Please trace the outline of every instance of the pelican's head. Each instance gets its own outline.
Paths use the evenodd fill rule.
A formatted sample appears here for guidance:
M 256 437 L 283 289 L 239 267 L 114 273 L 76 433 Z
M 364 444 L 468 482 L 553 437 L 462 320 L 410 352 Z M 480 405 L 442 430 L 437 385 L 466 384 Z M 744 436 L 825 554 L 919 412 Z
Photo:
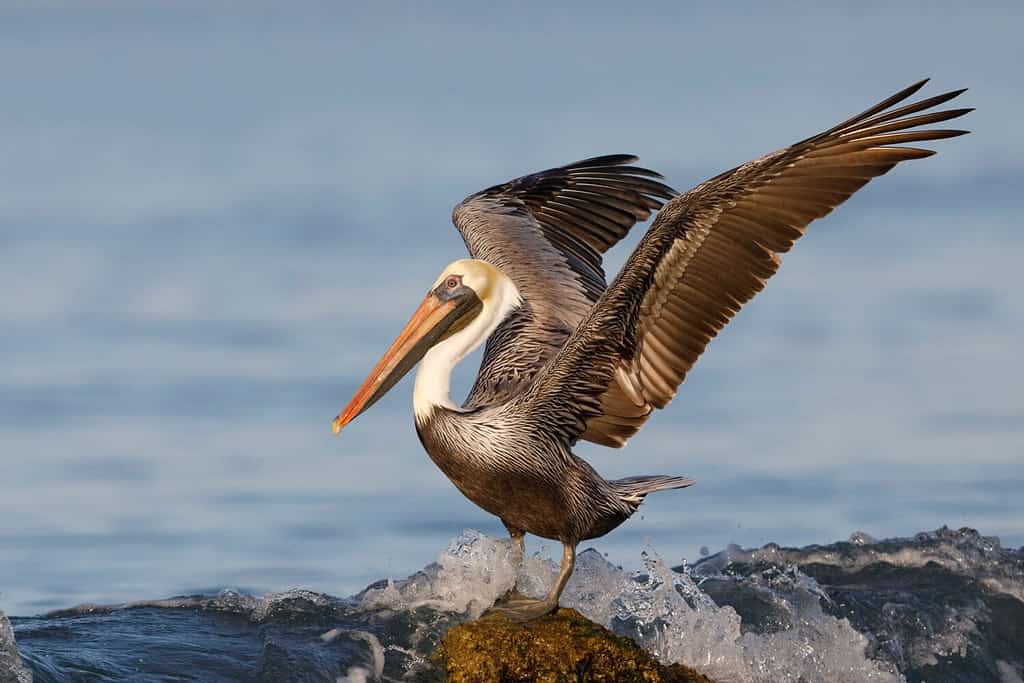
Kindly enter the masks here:
M 507 276 L 493 266 L 483 261 L 472 259 L 463 259 L 454 262 L 445 268 L 407 324 L 358 390 L 348 405 L 335 419 L 332 426 L 336 435 L 344 426 L 375 403 L 421 360 L 430 349 L 452 338 L 465 329 L 468 336 L 455 352 L 455 362 L 482 342 L 493 330 L 500 318 L 492 324 L 474 325 L 480 330 L 466 330 L 474 322 L 481 323 L 506 314 L 509 286 L 514 292 L 518 304 L 518 293 Z M 469 349 L 458 353 L 463 345 Z

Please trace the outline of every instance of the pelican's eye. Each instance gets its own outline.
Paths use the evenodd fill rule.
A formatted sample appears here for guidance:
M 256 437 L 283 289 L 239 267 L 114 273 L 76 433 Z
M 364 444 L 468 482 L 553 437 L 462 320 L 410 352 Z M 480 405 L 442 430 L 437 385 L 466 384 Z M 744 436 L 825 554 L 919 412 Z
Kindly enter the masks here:
M 445 281 L 444 285 L 446 289 L 451 290 L 455 290 L 461 283 L 461 277 L 457 276 L 449 276 Z

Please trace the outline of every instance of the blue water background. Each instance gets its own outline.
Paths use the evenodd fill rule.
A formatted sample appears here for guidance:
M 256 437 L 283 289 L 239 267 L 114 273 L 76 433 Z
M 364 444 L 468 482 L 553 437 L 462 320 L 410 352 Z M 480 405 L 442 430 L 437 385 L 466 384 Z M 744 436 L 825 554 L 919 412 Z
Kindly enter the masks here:
M 448 214 L 462 196 L 519 174 L 597 154 L 634 152 L 678 189 L 828 126 L 925 75 L 937 78 L 926 94 L 969 85 L 970 137 L 936 143 L 938 157 L 897 168 L 812 229 L 767 288 L 715 341 L 674 402 L 620 452 L 585 445 L 577 450 L 609 477 L 645 473 L 686 474 L 700 482 L 690 490 L 654 495 L 636 518 L 596 544 L 615 561 L 633 565 L 646 538 L 670 561 L 726 545 L 828 543 L 859 528 L 881 538 L 941 526 L 973 526 L 1013 547 L 1024 543 L 1024 305 L 1019 294 L 1024 243 L 1021 9 L 860 3 L 840 9 L 594 4 L 562 9 L 526 2 L 496 10 L 465 2 L 429 9 L 383 4 L 362 12 L 336 3 L 107 3 L 85 5 L 6 3 L 0 6 L 0 573 L 0 608 L 23 616 L 83 602 L 116 602 L 234 586 L 251 592 L 301 587 L 343 596 L 384 575 L 402 576 L 428 563 L 464 526 L 499 533 L 500 524 L 461 497 L 423 453 L 412 428 L 410 379 L 335 439 L 328 426 L 445 264 L 465 254 Z M 466 392 L 479 357 L 459 367 L 454 393 Z M 643 228 L 607 259 L 614 273 Z

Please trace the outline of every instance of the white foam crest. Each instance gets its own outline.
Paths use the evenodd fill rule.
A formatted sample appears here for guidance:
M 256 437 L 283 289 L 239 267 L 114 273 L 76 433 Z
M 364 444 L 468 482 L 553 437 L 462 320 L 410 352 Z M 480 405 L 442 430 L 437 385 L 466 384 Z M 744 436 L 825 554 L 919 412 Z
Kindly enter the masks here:
M 1002 660 L 996 661 L 997 670 L 1000 676 L 999 683 L 1024 683 L 1024 679 L 1012 665 Z
M 337 679 L 337 683 L 369 683 L 369 681 L 377 679 L 367 678 L 372 674 L 369 670 L 361 666 L 353 666 L 348 668 L 346 675 Z
M 864 655 L 868 641 L 847 622 L 823 613 L 819 601 L 824 592 L 812 579 L 796 571 L 765 588 L 777 608 L 790 615 L 789 627 L 771 634 L 743 633 L 741 619 L 732 607 L 720 607 L 700 589 L 688 572 L 674 572 L 650 549 L 643 553 L 644 570 L 630 574 L 606 562 L 597 552 L 584 552 L 590 565 L 580 591 L 571 581 L 563 604 L 576 608 L 584 615 L 634 639 L 664 662 L 682 662 L 719 681 L 899 681 L 903 678 Z
M 358 607 L 365 610 L 376 609 L 413 610 L 423 607 L 466 615 L 470 619 L 477 618 L 501 596 L 516 584 L 515 560 L 518 549 L 511 541 L 492 539 L 475 530 L 466 530 L 452 541 L 435 563 L 402 581 L 389 580 L 384 588 L 371 588 L 364 593 Z
M 784 569 L 773 567 L 741 580 L 767 594 L 777 612 L 775 619 L 785 622 L 785 627 L 769 633 L 745 632 L 738 642 L 744 651 L 744 659 L 753 672 L 752 681 L 899 681 L 905 680 L 891 664 L 874 661 L 867 657 L 868 639 L 853 628 L 848 619 L 839 619 L 828 614 L 822 609 L 822 602 L 830 599 L 816 581 L 791 566 Z
M 337 679 L 337 683 L 365 683 L 382 679 L 385 661 L 384 650 L 380 641 L 374 634 L 364 631 L 355 631 L 335 628 L 319 636 L 323 642 L 330 642 L 341 636 L 347 636 L 353 639 L 365 642 L 369 645 L 372 661 L 370 662 L 372 669 L 363 666 L 355 665 L 348 668 L 345 676 Z
M 731 544 L 721 555 L 718 565 L 733 562 L 749 564 L 764 562 L 778 565 L 819 563 L 838 567 L 847 572 L 855 572 L 873 564 L 884 562 L 894 566 L 915 568 L 934 563 L 956 574 L 973 576 L 992 591 L 1004 593 L 1024 602 L 1024 569 L 1017 554 L 1004 551 L 997 537 L 983 536 L 974 530 L 965 528 L 956 530 L 943 527 L 931 532 L 921 532 L 910 538 L 896 538 L 877 540 L 863 532 L 854 532 L 847 543 L 838 543 L 826 546 L 813 546 L 798 549 L 781 547 L 774 542 L 750 551 Z
M 731 606 L 719 607 L 698 585 L 687 571 L 674 572 L 650 549 L 643 553 L 643 569 L 631 573 L 609 563 L 598 551 L 588 549 L 581 554 L 560 603 L 621 635 L 628 635 L 665 663 L 678 662 L 694 667 L 716 680 L 745 682 L 778 681 L 903 681 L 891 668 L 868 658 L 864 652 L 869 642 L 844 619 L 837 619 L 823 612 L 819 600 L 827 598 L 816 582 L 794 569 L 758 579 L 758 583 L 778 609 L 787 615 L 788 627 L 771 633 L 743 632 L 741 618 Z M 423 606 L 475 618 L 514 585 L 527 595 L 544 595 L 553 582 L 558 566 L 545 556 L 527 557 L 517 578 L 511 571 L 517 550 L 510 541 L 492 539 L 474 530 L 457 537 L 436 563 L 405 580 L 365 592 L 359 605 L 364 609 L 412 610 Z
M 250 615 L 252 621 L 262 622 L 270 619 L 279 613 L 291 614 L 332 610 L 337 607 L 338 602 L 335 598 L 319 593 L 303 589 L 290 589 L 279 593 L 269 593 L 259 600 Z

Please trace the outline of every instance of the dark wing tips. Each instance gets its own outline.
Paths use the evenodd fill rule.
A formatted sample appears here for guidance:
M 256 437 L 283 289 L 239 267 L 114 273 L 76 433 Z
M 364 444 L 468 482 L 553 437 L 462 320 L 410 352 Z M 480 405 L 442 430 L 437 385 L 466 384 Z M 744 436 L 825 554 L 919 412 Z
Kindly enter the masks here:
M 589 171 L 602 172 L 630 175 L 645 176 L 652 178 L 663 178 L 663 175 L 656 171 L 643 167 L 632 165 L 639 161 L 639 156 L 628 154 L 615 154 L 588 158 L 570 163 L 547 171 L 540 171 L 537 175 L 559 171 L 572 172 L 585 169 Z
M 858 114 L 835 126 L 816 137 L 824 137 L 840 131 L 871 117 L 912 96 L 927 84 L 931 78 L 925 78 L 905 88 Z
M 565 259 L 594 301 L 605 287 L 600 255 L 624 237 L 637 222 L 645 220 L 666 201 L 679 193 L 659 180 L 662 176 L 655 171 L 631 165 L 638 160 L 635 155 L 615 154 L 588 158 L 520 177 L 488 188 L 469 196 L 453 209 L 452 218 L 472 254 L 478 253 L 481 240 L 505 246 L 511 259 L 523 257 L 509 241 L 509 223 L 488 225 L 488 215 L 516 216 L 521 222 L 516 224 L 521 229 L 534 232 Z
M 898 119 L 904 128 L 911 126 L 923 125 L 953 119 L 973 111 L 973 108 L 956 109 L 934 113 L 912 119 L 901 118 L 935 107 L 951 100 L 966 92 L 967 88 L 957 89 L 894 109 L 892 107 L 916 94 L 931 79 L 925 78 L 903 89 L 866 110 L 819 134 L 801 141 L 794 146 L 812 144 L 833 136 L 843 136 L 851 134 L 863 134 L 865 129 Z M 957 133 L 962 135 L 967 131 Z
M 663 179 L 662 174 L 647 168 L 631 165 L 638 161 L 638 156 L 627 154 L 614 154 L 588 158 L 526 175 L 488 187 L 468 196 L 459 206 L 481 197 L 514 198 L 530 193 L 555 194 L 572 184 L 590 182 L 595 185 L 605 186 L 609 189 L 630 190 L 640 195 L 640 201 L 653 209 L 659 208 L 663 203 L 654 199 L 670 199 L 678 194 L 675 189 L 655 179 Z
M 587 158 L 570 163 L 552 170 L 589 167 L 596 166 L 619 166 L 632 164 L 639 160 L 638 156 L 630 154 L 613 154 Z

